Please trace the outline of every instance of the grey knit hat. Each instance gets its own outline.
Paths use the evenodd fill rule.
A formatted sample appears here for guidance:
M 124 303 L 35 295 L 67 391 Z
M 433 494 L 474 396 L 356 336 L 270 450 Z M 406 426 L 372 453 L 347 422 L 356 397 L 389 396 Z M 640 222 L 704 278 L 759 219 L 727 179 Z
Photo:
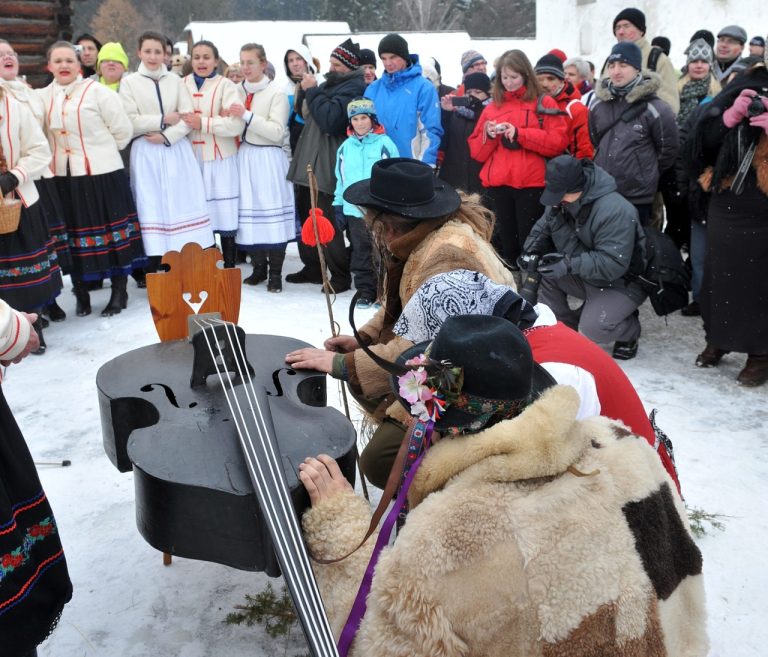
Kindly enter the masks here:
M 470 67 L 477 63 L 485 60 L 482 54 L 475 50 L 469 50 L 464 52 L 461 56 L 461 62 L 462 72 L 466 73 Z
M 742 45 L 746 43 L 748 39 L 747 33 L 745 29 L 737 25 L 729 25 L 720 30 L 721 31 L 717 34 L 717 38 L 725 36 L 731 37 L 741 42 Z
M 690 43 L 690 45 L 686 48 L 685 53 L 687 55 L 686 64 L 689 64 L 696 61 L 704 61 L 710 64 L 714 63 L 714 53 L 712 48 L 705 40 L 700 38 Z

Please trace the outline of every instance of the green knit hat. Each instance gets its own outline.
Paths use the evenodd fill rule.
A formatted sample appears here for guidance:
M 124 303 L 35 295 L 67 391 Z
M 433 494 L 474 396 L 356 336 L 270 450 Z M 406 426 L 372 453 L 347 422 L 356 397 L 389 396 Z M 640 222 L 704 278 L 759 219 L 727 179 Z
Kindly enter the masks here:
M 347 106 L 347 111 L 348 119 L 350 119 L 354 116 L 362 114 L 370 116 L 373 121 L 377 123 L 377 116 L 375 107 L 373 101 L 367 98 L 359 97 L 361 98 L 356 98 L 349 102 Z
M 122 64 L 127 71 L 129 64 L 129 59 L 122 45 L 118 42 L 108 42 L 103 45 L 98 54 L 96 69 L 98 69 L 102 62 L 107 61 L 113 61 Z

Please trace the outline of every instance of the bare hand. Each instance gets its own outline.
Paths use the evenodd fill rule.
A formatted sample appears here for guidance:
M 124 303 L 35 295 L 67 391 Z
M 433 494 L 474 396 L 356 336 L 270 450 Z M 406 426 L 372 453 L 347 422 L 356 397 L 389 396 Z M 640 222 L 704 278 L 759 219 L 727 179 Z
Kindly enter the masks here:
M 20 313 L 30 324 L 30 334 L 27 343 L 22 352 L 13 359 L 0 361 L 0 365 L 5 366 L 12 364 L 17 364 L 32 352 L 37 350 L 40 346 L 39 338 L 37 333 L 31 325 L 37 320 L 38 315 L 34 313 L 28 313 L 22 312 Z
M 246 110 L 244 106 L 240 104 L 232 104 L 228 110 L 222 109 L 221 116 L 233 116 L 239 118 L 243 116 Z
M 296 369 L 309 369 L 331 374 L 333 365 L 334 353 L 330 351 L 312 348 L 303 348 L 290 353 L 286 355 L 286 362 Z
M 302 78 L 300 85 L 303 90 L 306 90 L 312 87 L 317 86 L 317 81 L 314 75 L 309 73 L 305 73 Z
M 165 144 L 165 139 L 161 133 L 154 132 L 152 133 L 148 133 L 144 135 L 144 138 L 151 143 L 160 145 Z
M 178 124 L 181 119 L 181 115 L 177 112 L 170 112 L 163 117 L 163 120 L 166 125 L 174 125 Z
M 313 506 L 338 494 L 345 491 L 353 491 L 352 487 L 341 472 L 335 460 L 329 456 L 323 454 L 315 458 L 309 457 L 299 465 L 299 478 L 309 494 L 311 503 Z
M 515 126 L 508 123 L 508 127 L 504 133 L 507 138 L 509 141 L 513 141 L 515 137 L 517 131 Z
M 181 118 L 187 126 L 194 130 L 200 130 L 202 125 L 201 116 L 193 112 L 181 114 Z
M 452 98 L 455 97 L 455 94 L 447 94 L 440 99 L 440 103 L 441 107 L 444 111 L 455 111 L 455 107 L 452 103 Z
M 489 137 L 495 138 L 497 134 L 497 126 L 495 122 L 491 121 L 486 121 L 486 132 Z
M 339 353 L 349 353 L 356 350 L 359 346 L 357 341 L 353 336 L 345 335 L 339 335 L 328 339 L 324 343 L 324 348 L 329 351 Z

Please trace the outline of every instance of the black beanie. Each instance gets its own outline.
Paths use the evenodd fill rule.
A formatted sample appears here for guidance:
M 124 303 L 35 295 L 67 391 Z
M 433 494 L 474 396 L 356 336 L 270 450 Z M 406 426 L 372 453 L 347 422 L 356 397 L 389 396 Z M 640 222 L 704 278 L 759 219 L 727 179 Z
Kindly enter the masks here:
M 620 42 L 614 45 L 608 58 L 606 64 L 616 61 L 621 62 L 632 66 L 639 71 L 642 69 L 642 54 L 640 49 L 635 43 L 626 42 Z
M 616 17 L 613 22 L 613 31 L 615 35 L 616 25 L 620 20 L 626 20 L 639 29 L 642 33 L 644 35 L 646 31 L 646 21 L 644 13 L 640 10 L 635 8 L 628 8 L 621 11 Z
M 475 90 L 482 91 L 488 94 L 490 93 L 491 85 L 490 77 L 484 73 L 477 72 L 466 75 L 463 81 L 465 90 Z
M 539 59 L 535 66 L 535 74 L 547 74 L 555 76 L 561 80 L 565 79 L 563 63 L 556 55 L 549 53 Z
M 380 42 L 378 48 L 379 57 L 385 53 L 393 54 L 398 56 L 405 60 L 410 66 L 411 62 L 407 41 L 403 37 L 395 33 L 389 33 Z
M 367 65 L 371 65 L 375 67 L 377 65 L 375 53 L 369 49 L 361 49 L 359 55 L 360 66 Z
M 653 38 L 651 45 L 661 48 L 664 53 L 669 56 L 671 48 L 671 44 L 670 40 L 666 37 L 662 36 L 658 36 Z
M 698 39 L 702 39 L 709 44 L 710 48 L 714 48 L 715 43 L 715 39 L 714 35 L 711 31 L 704 29 L 696 31 L 690 39 L 690 44 Z

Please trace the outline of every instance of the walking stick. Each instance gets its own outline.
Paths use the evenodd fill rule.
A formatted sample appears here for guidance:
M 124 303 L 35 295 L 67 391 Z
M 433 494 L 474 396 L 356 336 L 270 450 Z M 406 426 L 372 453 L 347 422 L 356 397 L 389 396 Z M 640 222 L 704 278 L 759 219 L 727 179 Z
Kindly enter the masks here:
M 316 177 L 311 167 L 308 163 L 307 170 L 310 193 L 311 210 L 309 219 L 312 223 L 312 227 L 319 258 L 324 294 L 329 317 L 331 332 L 333 337 L 339 336 L 340 326 L 335 320 L 332 309 L 333 302 L 331 298 L 331 294 L 335 295 L 328 277 L 324 252 L 318 228 L 317 213 L 317 197 L 318 193 Z M 369 497 L 366 480 L 361 468 L 358 447 L 355 442 L 355 456 L 364 495 L 367 501 Z M 351 423 L 351 418 L 346 389 L 345 382 L 340 380 L 341 395 L 346 416 Z

